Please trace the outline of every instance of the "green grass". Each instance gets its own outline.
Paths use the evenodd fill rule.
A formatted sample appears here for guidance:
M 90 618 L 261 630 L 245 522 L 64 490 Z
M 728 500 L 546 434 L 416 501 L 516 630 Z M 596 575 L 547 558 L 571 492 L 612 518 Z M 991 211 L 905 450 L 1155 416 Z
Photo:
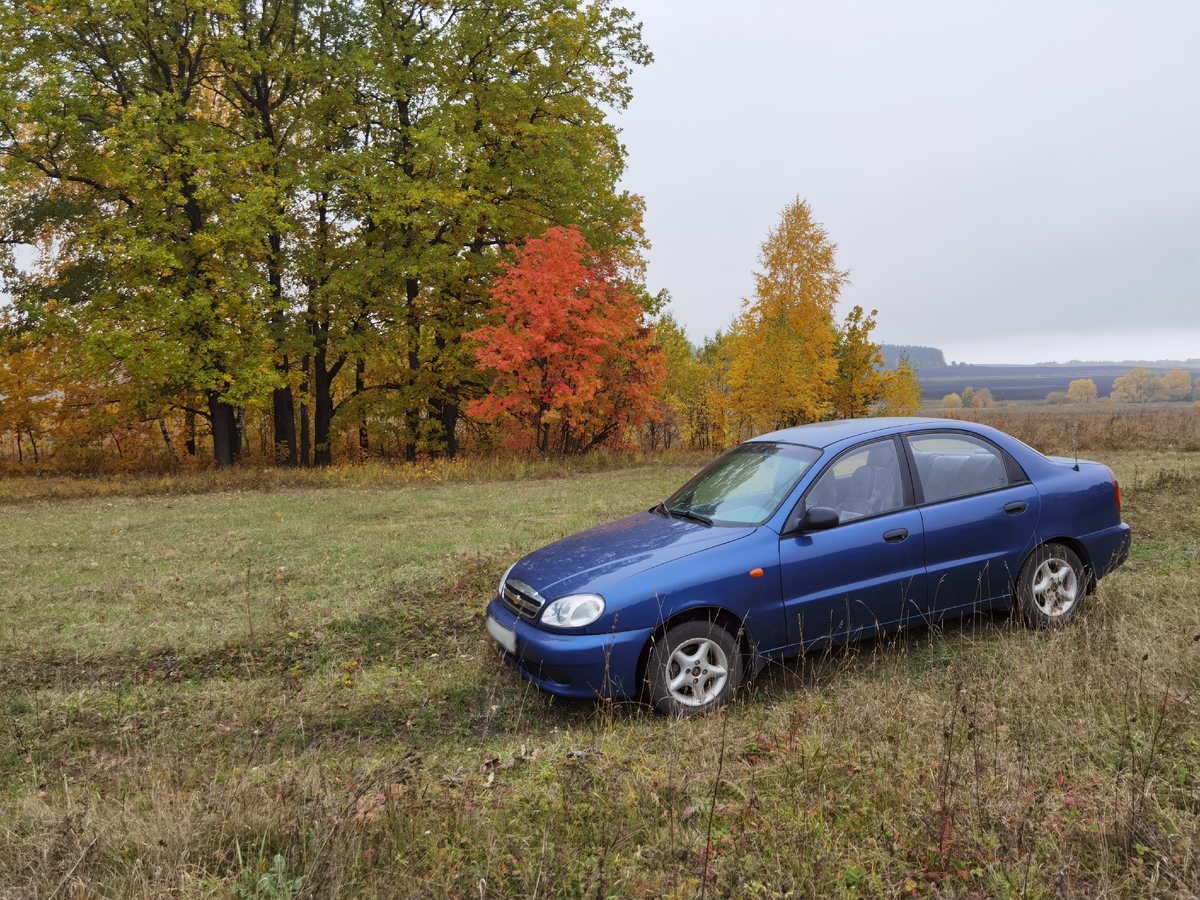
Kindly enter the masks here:
M 1136 537 L 1130 564 L 1104 582 L 1076 627 L 1034 634 L 1000 616 L 858 645 L 767 669 L 727 712 L 697 722 L 656 719 L 636 704 L 565 703 L 538 692 L 500 663 L 481 626 L 484 604 L 509 561 L 544 542 L 652 504 L 692 473 L 695 461 L 645 459 L 628 468 L 499 474 L 504 480 L 331 476 L 317 485 L 277 481 L 213 491 L 197 480 L 186 491 L 134 488 L 62 498 L 4 485 L 0 493 L 15 498 L 0 519 L 0 896 L 276 897 L 739 896 L 1190 897 L 1200 877 L 1200 727 L 1200 457 L 1196 454 L 1089 453 L 1117 470 Z

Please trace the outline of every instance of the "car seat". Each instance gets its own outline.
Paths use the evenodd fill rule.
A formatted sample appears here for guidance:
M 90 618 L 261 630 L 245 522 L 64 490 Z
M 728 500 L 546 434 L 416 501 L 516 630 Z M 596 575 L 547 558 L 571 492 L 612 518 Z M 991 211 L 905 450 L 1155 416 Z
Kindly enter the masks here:
M 843 522 L 892 509 L 896 490 L 895 482 L 887 470 L 881 466 L 863 465 L 852 474 L 847 497 L 836 509 L 839 514 L 839 521 Z
M 872 511 L 875 513 L 901 508 L 904 504 L 902 481 L 900 475 L 898 459 L 894 449 L 894 445 L 889 441 L 876 444 L 869 449 L 867 464 L 873 467 L 884 469 L 890 477 L 893 485 L 892 495 L 884 499 L 883 506 Z

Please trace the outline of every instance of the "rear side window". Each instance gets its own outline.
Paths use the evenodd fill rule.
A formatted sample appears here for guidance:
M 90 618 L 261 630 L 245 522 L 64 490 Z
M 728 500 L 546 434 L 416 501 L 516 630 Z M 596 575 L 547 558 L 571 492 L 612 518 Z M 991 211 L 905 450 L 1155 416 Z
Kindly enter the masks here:
M 934 502 L 983 492 L 1006 486 L 1010 481 L 1006 463 L 1000 451 L 985 440 L 958 433 L 930 433 L 906 437 L 914 459 L 926 502 Z

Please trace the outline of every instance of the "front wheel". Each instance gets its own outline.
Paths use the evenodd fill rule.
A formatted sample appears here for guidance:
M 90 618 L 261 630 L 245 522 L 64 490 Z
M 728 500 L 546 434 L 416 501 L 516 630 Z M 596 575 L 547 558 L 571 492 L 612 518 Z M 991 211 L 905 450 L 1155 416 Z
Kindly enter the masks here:
M 1082 609 L 1086 592 L 1086 574 L 1082 563 L 1076 553 L 1067 546 L 1056 543 L 1047 543 L 1037 548 L 1025 562 L 1018 577 L 1018 595 L 1022 615 L 1027 624 L 1036 628 L 1046 628 L 1062 626 L 1073 620 Z
M 658 713 L 686 716 L 704 715 L 726 705 L 741 681 L 742 659 L 735 636 L 718 623 L 705 620 L 693 620 L 673 626 L 655 644 L 650 655 L 647 674 L 652 704 Z

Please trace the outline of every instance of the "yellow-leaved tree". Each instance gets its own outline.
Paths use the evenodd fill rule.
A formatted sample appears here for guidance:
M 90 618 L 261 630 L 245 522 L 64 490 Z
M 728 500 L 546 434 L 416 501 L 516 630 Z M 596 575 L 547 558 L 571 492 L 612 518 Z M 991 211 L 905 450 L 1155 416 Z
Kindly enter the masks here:
M 1138 403 L 1161 402 L 1169 399 L 1169 394 L 1162 377 L 1140 366 L 1115 379 L 1110 397 L 1113 401 L 1123 403 Z
M 735 337 L 732 332 L 718 330 L 714 336 L 706 339 L 698 355 L 704 373 L 703 396 L 707 411 L 706 422 L 709 430 L 698 437 L 696 445 L 707 448 L 720 448 L 726 446 L 729 440 L 731 399 L 730 376 L 732 354 L 735 343 Z
M 837 364 L 836 378 L 830 388 L 833 418 L 857 418 L 869 416 L 877 403 L 883 398 L 889 379 L 883 368 L 881 345 L 870 341 L 870 333 L 875 325 L 876 309 L 867 316 L 861 307 L 855 306 L 836 333 L 834 353 Z
M 842 288 L 848 281 L 848 273 L 836 264 L 836 244 L 829 240 L 825 227 L 813 220 L 810 204 L 798 198 L 784 207 L 779 224 L 769 232 L 758 256 L 762 271 L 756 272 L 754 298 L 743 301 L 743 311 L 734 324 L 729 357 L 728 382 L 730 438 L 736 440 L 759 433 L 819 420 L 825 417 L 832 407 L 829 385 L 837 379 L 838 362 L 834 354 L 837 333 L 832 315 Z
M 1097 387 L 1092 379 L 1079 379 L 1071 381 L 1066 392 L 1070 402 L 1080 404 L 1092 403 L 1097 399 L 1098 393 Z
M 1168 399 L 1173 401 L 1189 399 L 1192 395 L 1192 381 L 1190 373 L 1186 370 L 1177 368 L 1168 372 L 1163 378 L 1163 385 L 1168 395 Z
M 708 408 L 705 386 L 705 373 L 683 328 L 670 312 L 661 316 L 654 329 L 656 344 L 661 348 L 667 375 L 653 415 L 647 427 L 648 442 L 652 451 L 659 445 L 669 449 L 677 438 L 696 446 L 698 434 L 703 431 Z
M 901 355 L 895 370 L 886 370 L 884 374 L 885 382 L 882 392 L 882 405 L 875 410 L 879 415 L 890 416 L 912 416 L 920 410 L 924 393 L 919 381 L 916 369 L 910 365 L 907 355 Z

